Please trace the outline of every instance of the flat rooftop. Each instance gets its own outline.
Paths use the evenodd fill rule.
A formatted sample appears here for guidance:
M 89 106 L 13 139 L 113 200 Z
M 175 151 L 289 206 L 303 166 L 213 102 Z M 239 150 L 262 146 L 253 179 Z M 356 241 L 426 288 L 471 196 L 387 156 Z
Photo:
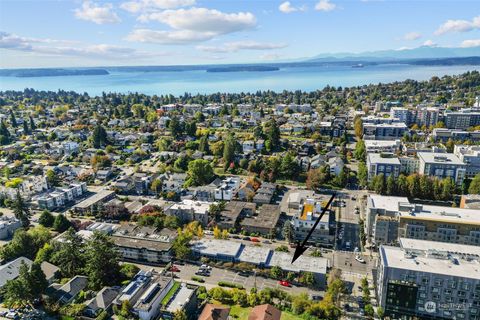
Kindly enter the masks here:
M 422 205 L 415 205 L 413 211 L 409 212 L 400 211 L 399 213 L 400 217 L 407 218 L 411 217 L 412 218 L 430 220 L 436 220 L 447 221 L 455 223 L 480 224 L 480 215 L 478 211 L 479 210 L 447 207 L 440 206 Z
M 452 275 L 458 277 L 480 280 L 480 265 L 478 260 L 471 260 L 457 259 L 457 264 L 451 258 L 443 258 L 433 257 L 425 254 L 421 255 L 421 254 L 408 255 L 404 249 L 397 247 L 385 246 L 381 246 L 379 251 L 382 263 L 386 266 L 398 269 L 415 271 L 421 273 L 426 273 L 437 274 L 451 277 Z
M 100 191 L 94 195 L 86 199 L 74 206 L 76 208 L 84 209 L 88 208 L 92 205 L 109 197 L 113 194 L 115 194 L 115 192 L 110 190 L 102 190 Z
M 440 252 L 455 254 L 474 256 L 480 257 L 480 246 L 476 246 L 460 244 L 453 243 L 432 241 L 407 238 L 400 238 L 399 241 L 400 247 L 405 250 L 412 251 L 421 251 L 426 252 L 434 250 Z
M 400 146 L 400 140 L 365 140 L 364 142 L 367 149 L 369 148 L 378 147 L 383 147 Z
M 442 164 L 453 165 L 465 165 L 457 156 L 451 153 L 445 153 L 423 152 L 418 152 L 417 154 L 418 158 L 422 160 L 426 163 Z
M 377 208 L 384 209 L 388 211 L 398 211 L 399 209 L 399 203 L 407 203 L 408 205 L 409 201 L 408 198 L 404 197 L 384 196 L 375 194 L 371 194 L 368 198 L 368 203 L 370 208 Z
M 257 265 L 261 264 L 266 265 L 266 264 L 272 253 L 272 250 L 268 248 L 259 246 L 244 246 L 238 258 L 238 260 L 242 262 L 253 263 Z
M 164 242 L 153 240 L 134 238 L 113 235 L 111 238 L 116 246 L 127 248 L 133 248 L 138 250 L 145 249 L 152 251 L 156 251 L 158 252 L 165 251 L 169 251 L 172 246 L 172 242 Z
M 179 289 L 176 293 L 173 298 L 167 306 L 166 308 L 169 312 L 173 313 L 183 308 L 190 300 L 192 296 L 195 292 L 195 290 L 193 289 L 188 288 L 185 283 L 181 283 L 181 285 Z
M 399 157 L 389 153 L 386 157 L 386 155 L 377 153 L 369 153 L 368 155 L 368 159 L 369 163 L 370 163 L 391 164 L 400 166 L 401 164 L 398 158 Z
M 234 258 L 238 256 L 242 247 L 242 243 L 231 241 L 226 240 L 210 239 L 203 239 L 198 241 L 192 242 L 192 250 L 198 253 L 203 255 L 214 256 L 220 255 L 221 256 L 226 256 Z
M 277 266 L 286 271 L 298 272 L 303 271 L 311 272 L 316 273 L 326 274 L 328 265 L 328 260 L 324 258 L 320 257 L 313 257 L 305 255 L 300 256 L 293 264 L 291 262 L 293 257 L 291 253 L 282 252 L 278 252 L 274 251 L 272 255 L 270 260 L 267 265 L 269 267 Z

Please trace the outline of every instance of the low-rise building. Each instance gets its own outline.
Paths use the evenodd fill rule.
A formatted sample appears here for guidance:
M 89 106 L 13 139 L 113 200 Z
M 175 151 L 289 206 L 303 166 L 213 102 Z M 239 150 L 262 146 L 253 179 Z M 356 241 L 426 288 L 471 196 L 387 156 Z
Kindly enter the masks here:
M 168 215 L 174 216 L 178 217 L 181 221 L 185 222 L 198 221 L 200 222 L 202 226 L 206 226 L 209 221 L 209 210 L 210 206 L 213 202 L 198 201 L 194 200 L 186 199 L 178 203 L 175 203 L 166 209 L 165 212 Z
M 115 197 L 115 192 L 110 190 L 101 190 L 95 194 L 79 203 L 74 206 L 73 209 L 76 213 L 80 214 L 84 214 L 93 213 L 96 211 L 100 210 L 103 205 L 107 202 Z
M 257 234 L 265 236 L 271 236 L 276 234 L 276 230 L 280 216 L 280 207 L 277 205 L 263 204 L 259 209 L 258 214 L 247 217 L 243 219 L 240 223 L 242 230 L 243 230 L 249 233 Z
M 395 140 L 366 140 L 364 141 L 367 154 L 368 153 L 395 153 L 400 149 L 401 145 L 401 143 L 399 139 Z
M 3 240 L 12 237 L 15 231 L 23 226 L 20 220 L 14 217 L 0 216 L 0 240 Z
M 313 227 L 317 220 L 323 209 L 322 202 L 314 199 L 308 198 L 300 206 L 300 208 L 297 213 L 292 219 L 291 223 L 292 223 L 294 239 L 300 241 L 306 238 L 307 235 Z M 318 244 L 329 247 L 333 246 L 335 237 L 334 220 L 334 212 L 328 209 L 312 233 L 309 239 L 310 243 Z
M 217 223 L 217 226 L 222 229 L 236 229 L 239 225 L 241 218 L 255 215 L 256 209 L 256 204 L 254 203 L 238 201 L 231 201 L 227 202 L 223 211 L 221 211 L 219 219 Z

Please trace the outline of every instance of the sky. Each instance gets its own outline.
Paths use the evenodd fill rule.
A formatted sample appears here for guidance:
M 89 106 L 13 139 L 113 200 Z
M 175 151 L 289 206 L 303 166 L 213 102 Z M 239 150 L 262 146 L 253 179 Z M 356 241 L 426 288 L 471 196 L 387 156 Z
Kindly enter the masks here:
M 412 48 L 421 46 L 464 47 L 480 46 L 480 2 L 476 0 L 467 1 L 447 0 L 400 1 L 390 0 L 307 0 L 276 1 L 272 0 L 103 0 L 0 0 L 0 68 L 147 65 L 214 64 L 284 61 L 310 57 L 325 53 L 348 52 L 354 53 L 379 50 Z

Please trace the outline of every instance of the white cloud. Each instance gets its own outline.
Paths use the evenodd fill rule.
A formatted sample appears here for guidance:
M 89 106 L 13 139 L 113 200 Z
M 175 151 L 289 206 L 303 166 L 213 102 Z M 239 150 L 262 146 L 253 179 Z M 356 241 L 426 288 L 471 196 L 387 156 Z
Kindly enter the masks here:
M 187 44 L 190 42 L 198 42 L 212 39 L 217 36 L 233 33 L 254 28 L 256 25 L 256 19 L 254 15 L 248 12 L 226 13 L 216 10 L 193 7 L 195 8 L 172 10 L 168 10 L 157 12 L 146 13 L 139 16 L 138 20 L 144 22 L 155 21 L 164 23 L 174 30 L 155 30 L 144 28 L 135 29 L 125 38 L 129 41 L 133 41 L 166 44 Z
M 461 43 L 461 47 L 466 48 L 475 47 L 479 47 L 480 45 L 480 39 L 472 39 L 470 40 L 465 40 Z
M 104 44 L 86 45 L 75 42 L 74 46 L 65 44 L 74 42 L 48 39 L 28 38 L 5 32 L 0 32 L 0 49 L 14 50 L 19 51 L 28 52 L 46 55 L 63 56 L 81 56 L 89 58 L 107 58 L 124 59 L 139 58 L 163 54 L 161 53 L 154 53 L 140 52 L 134 49 Z
M 93 22 L 97 24 L 116 23 L 120 22 L 121 20 L 115 12 L 113 12 L 113 7 L 111 3 L 107 3 L 102 6 L 89 1 L 84 1 L 81 8 L 75 9 L 75 17 L 79 19 Z
M 148 43 L 167 44 L 188 44 L 194 42 L 199 42 L 209 40 L 216 36 L 216 34 L 211 32 L 197 32 L 189 30 L 183 30 L 167 31 L 163 30 L 141 29 L 135 29 L 125 38 L 127 41 Z
M 133 13 L 144 12 L 168 9 L 172 9 L 194 5 L 197 2 L 194 0 L 135 0 L 131 1 L 125 2 L 119 6 L 123 9 L 129 12 Z
M 230 42 L 226 43 L 221 46 L 197 46 L 197 49 L 201 50 L 201 51 L 217 53 L 236 52 L 242 50 L 268 50 L 279 49 L 287 47 L 288 45 L 284 43 L 265 43 L 253 41 L 239 41 L 235 42 Z
M 435 32 L 436 35 L 442 35 L 446 33 L 455 32 L 466 32 L 471 31 L 476 29 L 480 29 L 480 16 L 479 16 L 472 18 L 472 21 L 464 20 L 448 20 L 438 28 Z
M 315 6 L 315 10 L 319 11 L 323 11 L 327 12 L 336 9 L 336 4 L 330 2 L 330 0 L 320 0 Z
M 290 13 L 300 11 L 306 11 L 306 7 L 305 6 L 301 6 L 297 7 L 291 5 L 290 1 L 286 1 L 282 3 L 281 3 L 278 8 L 279 10 L 280 11 L 284 13 Z
M 408 32 L 410 33 L 406 33 L 403 37 L 404 40 L 411 41 L 416 40 L 422 37 L 422 35 L 420 33 L 416 32 Z
M 437 44 L 431 40 L 426 40 L 423 44 L 423 46 L 427 46 L 432 47 L 437 46 Z

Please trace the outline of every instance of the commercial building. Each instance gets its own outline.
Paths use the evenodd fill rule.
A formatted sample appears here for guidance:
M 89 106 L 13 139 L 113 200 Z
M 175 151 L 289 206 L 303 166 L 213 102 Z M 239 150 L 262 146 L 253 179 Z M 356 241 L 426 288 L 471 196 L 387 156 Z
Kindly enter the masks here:
M 377 275 L 377 299 L 386 316 L 395 319 L 478 319 L 480 315 L 480 271 L 478 267 L 480 254 L 480 248 L 472 246 L 410 239 L 399 239 L 400 247 L 381 246 L 379 252 L 380 259 Z
M 222 229 L 237 229 L 239 225 L 240 220 L 245 217 L 250 217 L 254 215 L 256 211 L 256 205 L 255 203 L 239 201 L 231 201 L 226 203 L 224 210 L 220 214 L 217 226 Z
M 397 156 L 391 153 L 379 153 L 381 154 L 374 153 L 370 153 L 367 157 L 368 180 L 370 181 L 374 176 L 382 174 L 386 178 L 392 175 L 396 178 L 398 177 L 401 171 L 402 166 Z
M 83 196 L 87 191 L 87 186 L 85 182 L 81 182 L 77 183 L 71 183 L 68 187 L 62 188 L 57 188 L 53 191 L 39 196 L 32 199 L 34 203 L 36 203 L 39 209 L 43 209 L 52 210 L 63 207 L 68 203 L 73 201 Z
M 206 239 L 203 239 L 193 242 L 191 247 L 194 254 L 199 257 L 205 257 L 214 261 L 245 262 L 264 268 L 269 268 L 277 266 L 286 271 L 298 273 L 304 271 L 312 272 L 320 286 L 325 286 L 325 277 L 328 266 L 328 259 L 320 257 L 312 257 L 306 254 L 301 256 L 292 264 L 292 254 L 284 252 L 278 252 L 268 248 L 251 246 L 236 242 L 226 240 Z
M 419 173 L 424 175 L 433 176 L 441 179 L 446 178 L 452 178 L 457 185 L 461 185 L 465 177 L 466 173 L 466 166 L 456 155 L 448 153 L 436 153 L 418 152 L 419 164 Z

